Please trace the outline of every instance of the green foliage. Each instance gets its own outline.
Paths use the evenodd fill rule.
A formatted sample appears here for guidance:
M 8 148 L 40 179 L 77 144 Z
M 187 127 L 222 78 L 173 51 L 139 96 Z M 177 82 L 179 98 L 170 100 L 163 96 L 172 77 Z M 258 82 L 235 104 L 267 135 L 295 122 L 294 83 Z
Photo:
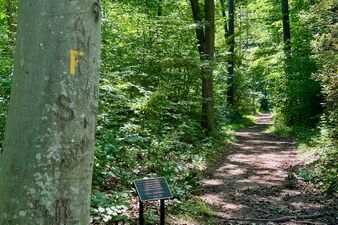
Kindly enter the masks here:
M 281 43 L 280 18 L 279 5 L 269 0 L 260 1 L 256 0 L 242 5 L 238 13 L 238 20 L 242 22 L 238 25 L 240 28 L 239 35 L 236 41 L 240 45 L 238 61 L 239 66 L 236 72 L 236 101 L 238 110 L 244 114 L 255 113 L 259 110 L 267 111 L 273 106 L 279 105 L 276 102 L 277 98 L 273 98 L 276 94 L 277 83 L 283 70 L 283 60 L 281 56 L 282 47 Z
M 329 141 L 325 142 L 323 141 L 324 137 L 322 135 L 319 145 L 317 145 L 317 152 L 320 158 L 313 164 L 306 168 L 300 169 L 299 174 L 305 181 L 310 182 L 317 188 L 326 192 L 330 194 L 338 194 L 338 164 L 337 160 L 338 156 L 338 151 L 336 147 L 328 145 Z
M 228 45 L 223 32 L 224 21 L 218 6 L 216 14 L 216 59 L 213 65 L 214 73 L 214 96 L 217 131 L 208 138 L 200 125 L 201 113 L 201 92 L 200 63 L 195 37 L 195 25 L 192 19 L 189 1 L 166 0 L 161 4 L 162 16 L 158 16 L 159 2 L 138 0 L 102 0 L 102 56 L 100 88 L 100 110 L 98 121 L 93 182 L 92 207 L 93 223 L 109 224 L 118 221 L 124 221 L 131 217 L 128 213 L 134 209 L 130 199 L 136 199 L 133 181 L 140 178 L 163 176 L 168 180 L 175 198 L 172 210 L 177 217 L 184 216 L 196 221 L 203 221 L 207 224 L 217 224 L 207 206 L 198 200 L 189 200 L 190 195 L 196 192 L 203 170 L 213 158 L 223 151 L 224 143 L 231 140 L 231 131 L 253 123 L 252 118 L 241 116 L 273 109 L 275 113 L 276 131 L 296 137 L 300 143 L 317 146 L 320 157 L 319 163 L 314 165 L 311 171 L 303 170 L 299 174 L 306 180 L 314 182 L 321 188 L 333 193 L 337 190 L 338 114 L 337 39 L 338 33 L 335 15 L 337 9 L 335 0 L 316 1 L 311 7 L 310 1 L 290 0 L 293 54 L 289 61 L 284 57 L 280 3 L 273 0 L 236 1 L 236 25 L 235 106 L 230 106 L 226 104 Z M 3 136 L 11 84 L 14 45 L 7 24 L 8 14 L 3 0 L 0 4 L 0 149 Z M 157 221 L 155 207 L 146 216 L 151 221 Z M 16 18 L 16 6 L 12 14 Z
M 127 219 L 126 212 L 129 210 L 128 203 L 124 200 L 130 197 L 130 193 L 120 192 L 100 192 L 96 190 L 94 190 L 92 195 L 91 208 L 92 216 L 92 220 L 97 221 L 102 220 L 100 221 L 106 222 L 110 221 L 114 218 L 115 221 L 125 220 Z
M 320 189 L 332 194 L 338 194 L 338 165 L 337 161 L 338 155 L 338 150 L 336 149 L 327 149 L 323 152 L 322 152 L 320 161 L 312 168 L 312 176 L 310 177 L 310 181 L 314 183 Z
M 310 27 L 313 37 L 312 42 L 312 47 L 314 54 L 315 52 L 314 58 L 320 67 L 314 75 L 315 79 L 321 83 L 321 90 L 324 98 L 322 102 L 325 110 L 321 117 L 321 121 L 320 125 L 321 131 L 321 135 L 318 141 L 317 147 L 320 158 L 319 162 L 314 167 L 315 174 L 310 181 L 312 181 L 323 189 L 329 192 L 338 192 L 338 113 L 338 80 L 337 73 L 338 69 L 337 46 L 337 38 L 338 30 L 336 24 L 337 17 L 336 19 L 337 8 L 336 1 L 332 0 L 326 1 L 319 1 L 312 7 L 308 14 L 304 14 L 303 17 L 311 26 Z
M 292 34 L 292 47 L 293 51 L 290 60 L 286 60 L 285 69 L 285 73 L 279 78 L 281 82 L 276 87 L 276 94 L 275 99 L 278 99 L 278 104 L 275 105 L 275 109 L 278 114 L 278 121 L 288 126 L 315 126 L 319 119 L 319 116 L 322 111 L 321 102 L 320 84 L 313 79 L 312 75 L 317 69 L 317 63 L 313 58 L 313 53 L 311 49 L 311 41 L 310 24 L 303 20 L 302 15 L 309 7 L 309 3 L 294 1 L 290 1 L 290 17 L 292 28 L 291 32 Z
M 313 7 L 311 13 L 308 17 L 309 22 L 313 23 L 312 28 L 314 34 L 314 38 L 312 44 L 316 59 L 321 66 L 315 75 L 316 79 L 321 82 L 322 90 L 324 97 L 324 102 L 325 112 L 321 118 L 324 129 L 329 131 L 328 135 L 330 139 L 337 148 L 338 144 L 338 79 L 337 75 L 338 67 L 338 59 L 336 54 L 338 49 L 337 40 L 338 29 L 336 25 L 337 20 L 335 16 L 337 12 L 336 1 L 328 0 L 330 1 L 320 2 Z
M 195 36 L 189 5 L 180 3 L 180 10 L 174 10 L 170 4 L 163 4 L 163 15 L 160 19 L 153 14 L 157 9 L 156 5 L 147 6 L 134 4 L 133 1 L 126 3 L 104 1 L 105 10 L 102 30 L 103 34 L 102 61 L 100 88 L 100 114 L 98 118 L 98 124 L 93 185 L 93 222 L 123 220 L 120 214 L 109 214 L 109 218 L 103 215 L 114 210 L 110 208 L 125 204 L 132 196 L 124 195 L 117 201 L 113 199 L 111 193 L 117 194 L 133 190 L 133 181 L 145 177 L 165 177 L 172 188 L 173 196 L 178 200 L 184 200 L 196 189 L 201 172 L 206 166 L 209 159 L 213 158 L 227 134 L 207 138 L 200 124 L 201 96 L 199 68 L 199 56 L 194 42 Z M 219 75 L 215 83 L 219 89 L 225 89 L 223 81 Z M 219 97 L 218 104 L 225 104 Z M 149 220 L 155 219 L 148 215 Z
M 337 70 L 337 29 L 335 15 L 337 11 L 336 1 L 332 0 L 324 1 L 317 1 L 312 6 L 310 1 L 289 0 L 290 12 L 292 54 L 290 60 L 286 59 L 283 53 L 283 34 L 281 21 L 280 4 L 267 0 L 255 0 L 242 7 L 244 14 L 242 22 L 242 29 L 246 30 L 243 37 L 237 40 L 241 46 L 241 60 L 239 78 L 244 77 L 244 81 L 238 83 L 244 88 L 239 88 L 238 97 L 245 102 L 239 104 L 240 110 L 247 109 L 251 92 L 258 93 L 257 97 L 250 99 L 263 99 L 259 102 L 273 107 L 275 123 L 275 132 L 288 136 L 292 136 L 303 146 L 317 146 L 321 159 L 315 168 L 316 179 L 309 179 L 319 184 L 322 189 L 329 191 L 336 187 L 337 179 L 336 179 L 338 127 Z M 246 21 L 252 26 L 245 27 Z
M 2 148 L 2 143 L 5 127 L 5 122 L 7 114 L 10 91 L 11 85 L 12 70 L 13 58 L 13 51 L 14 47 L 13 40 L 11 40 L 10 33 L 7 22 L 8 12 L 6 11 L 5 2 L 3 1 L 0 5 L 0 152 Z M 15 19 L 16 9 L 16 4 L 14 4 L 13 11 L 12 13 Z
M 181 202 L 175 206 L 172 210 L 173 212 L 170 219 L 174 222 L 178 221 L 182 221 L 182 223 L 193 224 L 206 224 L 210 225 L 215 224 L 219 224 L 219 220 L 214 216 L 213 211 L 209 206 L 199 199 L 195 198 L 197 199 L 191 199 L 187 201 L 183 202 Z

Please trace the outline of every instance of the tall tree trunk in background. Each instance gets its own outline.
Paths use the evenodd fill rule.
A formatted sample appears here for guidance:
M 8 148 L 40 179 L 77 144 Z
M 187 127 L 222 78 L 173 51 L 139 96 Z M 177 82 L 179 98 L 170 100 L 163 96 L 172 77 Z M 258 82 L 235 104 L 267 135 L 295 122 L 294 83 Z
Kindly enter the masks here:
M 288 0 L 281 0 L 282 11 L 283 29 L 284 44 L 284 48 L 285 56 L 288 58 L 286 59 L 290 59 L 291 55 L 291 35 L 289 17 L 289 7 Z
M 213 93 L 214 89 L 213 84 L 213 73 L 212 62 L 214 61 L 215 41 L 215 5 L 214 0 L 205 0 L 205 22 L 206 20 L 205 29 L 205 42 L 203 54 L 205 54 L 206 65 L 202 67 L 202 96 L 203 102 L 202 107 L 203 115 L 204 117 L 202 121 L 202 125 L 206 128 L 208 132 L 212 132 L 214 128 L 214 115 L 213 108 L 214 104 L 213 99 Z
M 190 0 L 194 20 L 197 25 L 196 29 L 196 33 L 197 41 L 201 62 L 202 93 L 202 118 L 201 125 L 206 129 L 208 133 L 212 132 L 214 128 L 213 95 L 213 72 L 212 63 L 214 59 L 215 43 L 215 5 L 214 0 L 205 0 L 204 12 L 205 18 L 205 24 L 202 24 L 202 19 L 200 15 L 200 8 L 198 0 Z
M 9 39 L 10 43 L 11 42 L 14 40 L 14 36 L 16 29 L 15 30 L 13 11 L 13 4 L 12 0 L 6 0 L 6 4 L 7 18 L 7 24 L 8 28 L 7 32 Z
M 96 123 L 96 117 L 98 109 L 98 86 L 100 55 L 100 6 L 96 0 L 60 0 L 56 1 L 34 0 L 20 0 L 19 4 L 18 31 L 17 35 L 13 82 L 8 116 L 7 120 L 3 150 L 0 154 L 0 225 L 69 225 L 89 225 L 90 216 L 89 212 Z
M 225 4 L 225 0 L 220 0 L 221 8 L 222 18 L 223 16 L 224 22 L 224 36 L 226 41 L 227 41 L 228 33 L 229 32 L 228 27 L 228 22 L 226 12 Z
M 160 17 L 163 15 L 163 9 L 162 8 L 163 0 L 157 0 L 159 1 L 158 4 L 158 9 L 157 16 Z
M 235 73 L 234 75 L 235 59 L 235 34 L 234 36 L 235 30 L 235 14 L 234 7 L 235 9 L 234 0 L 228 0 L 228 6 L 229 22 L 229 26 L 228 24 L 229 29 L 227 35 L 228 45 L 230 46 L 229 51 L 231 54 L 229 58 L 228 65 L 228 84 L 227 99 L 229 104 L 232 105 L 234 104 L 234 79 Z

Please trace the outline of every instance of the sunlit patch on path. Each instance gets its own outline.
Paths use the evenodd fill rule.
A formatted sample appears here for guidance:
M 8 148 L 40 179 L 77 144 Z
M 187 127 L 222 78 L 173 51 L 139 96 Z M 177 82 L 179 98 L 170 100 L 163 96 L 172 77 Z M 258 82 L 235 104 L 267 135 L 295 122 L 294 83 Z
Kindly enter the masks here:
M 295 144 L 289 140 L 270 134 L 262 132 L 273 123 L 269 114 L 263 114 L 258 116 L 256 125 L 249 128 L 243 129 L 235 133 L 236 141 L 230 145 L 222 159 L 218 160 L 218 164 L 212 169 L 210 176 L 201 181 L 202 187 L 201 199 L 215 209 L 218 216 L 225 219 L 224 224 L 239 224 L 234 220 L 225 220 L 236 218 L 270 218 L 279 217 L 284 215 L 307 214 L 318 212 L 325 207 L 325 203 L 318 202 L 315 197 L 311 198 L 311 193 L 306 193 L 299 187 L 289 187 L 286 183 L 288 175 L 288 168 L 299 163 L 300 161 Z M 283 224 L 304 224 L 294 221 L 290 223 Z

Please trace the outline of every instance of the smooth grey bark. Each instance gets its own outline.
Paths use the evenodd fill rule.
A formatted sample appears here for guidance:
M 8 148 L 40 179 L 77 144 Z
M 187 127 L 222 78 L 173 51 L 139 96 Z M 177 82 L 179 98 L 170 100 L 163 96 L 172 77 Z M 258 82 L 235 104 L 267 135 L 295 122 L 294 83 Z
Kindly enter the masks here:
M 36 0 L 19 0 L 18 25 L 14 71 L 9 110 L 6 126 L 3 150 L 0 154 L 0 225 L 88 225 L 90 217 L 89 211 L 96 123 L 96 117 L 98 109 L 98 86 L 100 55 L 100 10 L 99 3 L 94 0 L 60 0 L 56 1 Z
M 213 79 L 213 73 L 212 62 L 214 61 L 215 41 L 215 5 L 214 0 L 204 0 L 204 12 L 205 24 L 202 24 L 202 19 L 200 13 L 200 6 L 198 0 L 190 0 L 194 20 L 197 25 L 195 31 L 196 31 L 197 43 L 201 61 L 201 66 L 202 90 L 202 116 L 201 123 L 202 127 L 206 129 L 207 133 L 209 134 L 213 131 L 214 127 L 214 99 L 213 94 L 214 90 Z

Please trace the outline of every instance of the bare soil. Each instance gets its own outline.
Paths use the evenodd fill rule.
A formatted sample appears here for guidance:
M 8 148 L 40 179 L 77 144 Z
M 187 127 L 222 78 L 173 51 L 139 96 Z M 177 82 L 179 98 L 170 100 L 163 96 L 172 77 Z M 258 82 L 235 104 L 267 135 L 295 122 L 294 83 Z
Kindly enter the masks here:
M 226 152 L 214 165 L 208 172 L 206 177 L 202 182 L 202 190 L 200 198 L 215 210 L 216 216 L 220 218 L 220 224 L 286 224 L 290 225 L 303 224 L 317 224 L 338 225 L 338 209 L 337 198 L 324 196 L 310 188 L 295 175 L 295 165 L 300 165 L 303 161 L 297 150 L 295 143 L 288 139 L 264 132 L 265 129 L 272 124 L 271 116 L 267 114 L 258 115 L 256 125 L 245 129 L 240 130 L 235 134 L 236 140 L 231 144 Z

